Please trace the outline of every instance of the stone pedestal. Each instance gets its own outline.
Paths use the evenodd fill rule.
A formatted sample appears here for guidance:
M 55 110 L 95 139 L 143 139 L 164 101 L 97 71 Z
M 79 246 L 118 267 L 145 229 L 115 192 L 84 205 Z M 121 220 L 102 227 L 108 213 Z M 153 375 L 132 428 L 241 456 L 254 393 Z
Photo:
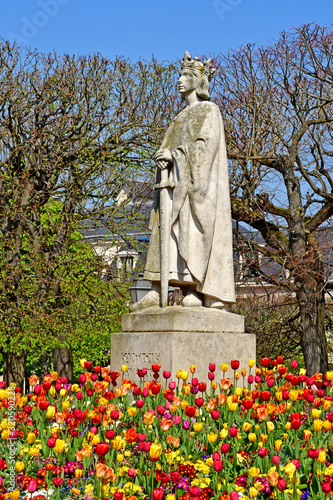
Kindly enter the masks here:
M 188 370 L 193 363 L 196 367 L 196 377 L 201 381 L 207 381 L 209 363 L 216 363 L 216 381 L 220 380 L 222 376 L 220 363 L 229 363 L 233 359 L 241 361 L 239 369 L 248 367 L 248 360 L 256 357 L 255 335 L 244 333 L 244 317 L 221 310 L 205 308 L 187 308 L 179 306 L 163 308 L 150 308 L 134 313 L 124 315 L 122 321 L 122 332 L 111 334 L 111 369 L 120 371 L 121 365 L 126 364 L 128 368 L 127 377 L 137 382 L 137 370 L 145 367 L 150 370 L 152 363 L 162 364 L 161 370 L 170 370 L 174 381 L 177 369 Z M 226 375 L 232 379 L 233 372 L 230 368 Z

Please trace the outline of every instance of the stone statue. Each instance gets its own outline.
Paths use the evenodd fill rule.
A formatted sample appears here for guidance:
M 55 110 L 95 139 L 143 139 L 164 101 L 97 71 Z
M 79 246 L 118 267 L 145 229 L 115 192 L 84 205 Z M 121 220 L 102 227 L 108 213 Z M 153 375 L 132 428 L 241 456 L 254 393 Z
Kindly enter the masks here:
M 161 303 L 161 276 L 164 265 L 167 283 L 181 288 L 185 296 L 182 305 L 186 307 L 208 307 L 226 309 L 235 301 L 233 262 L 231 214 L 226 149 L 222 119 L 218 106 L 210 101 L 209 83 L 215 71 L 212 65 L 211 59 L 201 62 L 198 58 L 192 59 L 188 52 L 184 53 L 178 87 L 185 104 L 172 121 L 167 131 L 161 146 L 154 156 L 157 167 L 155 198 L 150 223 L 151 235 L 143 279 L 152 281 L 152 289 L 143 299 L 132 306 L 132 311 L 165 304 Z

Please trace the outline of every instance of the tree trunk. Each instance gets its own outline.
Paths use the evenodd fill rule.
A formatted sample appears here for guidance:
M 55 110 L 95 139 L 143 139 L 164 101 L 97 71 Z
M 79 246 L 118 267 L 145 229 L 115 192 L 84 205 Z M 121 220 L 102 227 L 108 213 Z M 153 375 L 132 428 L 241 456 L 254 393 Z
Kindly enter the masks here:
M 25 375 L 25 371 L 26 353 L 22 352 L 17 353 L 9 352 L 3 352 L 3 360 L 4 366 L 3 370 L 4 374 L 4 380 L 9 386 L 13 381 L 17 386 L 21 387 L 23 393 Z
M 62 377 L 66 377 L 71 384 L 73 381 L 73 359 L 72 352 L 71 348 L 67 348 L 63 347 L 64 348 L 53 348 L 53 367 L 56 372 Z
M 325 323 L 325 301 L 323 283 L 314 284 L 312 280 L 302 286 L 297 293 L 297 297 L 299 305 L 301 317 L 302 335 L 301 341 L 307 375 L 311 376 L 318 372 L 325 373 L 328 369 L 328 362 L 327 345 Z

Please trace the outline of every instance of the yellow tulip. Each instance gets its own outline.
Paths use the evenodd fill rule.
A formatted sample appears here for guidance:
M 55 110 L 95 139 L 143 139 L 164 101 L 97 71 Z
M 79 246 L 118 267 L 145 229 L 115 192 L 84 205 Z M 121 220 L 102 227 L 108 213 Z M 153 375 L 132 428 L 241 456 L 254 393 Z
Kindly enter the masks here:
M 176 500 L 176 496 L 173 494 L 169 494 L 166 496 L 166 500 Z
M 99 435 L 94 435 L 93 439 L 91 440 L 90 444 L 93 446 L 100 443 L 100 439 Z
M 85 369 L 84 368 L 84 363 L 88 360 L 84 359 L 80 359 L 79 361 L 81 368 Z
M 289 396 L 290 400 L 294 402 L 295 401 L 298 399 L 298 391 L 296 390 L 292 390 L 289 392 Z
M 46 417 L 49 419 L 52 419 L 54 416 L 56 412 L 56 408 L 53 406 L 49 406 L 47 409 L 46 413 Z
M 236 411 L 237 411 L 238 407 L 238 404 L 233 402 L 232 403 L 228 403 L 229 410 L 233 412 Z
M 121 366 L 121 370 L 124 374 L 126 372 L 128 368 L 127 369 L 127 364 L 126 366 L 125 364 Z
M 0 399 L 1 401 L 6 398 L 7 394 L 5 390 L 0 390 Z
M 134 416 L 137 414 L 137 409 L 134 407 L 129 407 L 127 410 L 128 415 L 133 417 Z
M 2 439 L 6 440 L 9 439 L 10 435 L 9 431 L 6 429 L 2 431 L 1 435 Z
M 15 470 L 19 472 L 20 472 L 24 469 L 25 465 L 24 462 L 23 462 L 17 461 L 19 462 L 16 462 L 15 466 Z
M 276 452 L 279 452 L 281 449 L 283 442 L 282 444 L 282 440 L 276 440 L 274 444 L 274 448 Z
M 32 447 L 29 452 L 30 455 L 35 456 L 39 455 L 40 451 L 39 448 L 35 447 Z
M 313 423 L 313 427 L 315 431 L 321 431 L 321 430 L 323 426 L 323 421 L 318 419 L 315 419 Z
M 121 449 L 121 440 L 120 436 L 117 436 L 116 438 L 111 441 L 111 442 L 113 449 L 117 451 Z
M 316 408 L 315 408 L 313 409 L 312 410 L 312 416 L 314 419 L 319 418 L 322 412 L 323 411 Z
M 195 432 L 199 432 L 201 431 L 203 427 L 203 423 L 201 422 L 196 422 L 198 423 L 194 423 L 193 428 Z
M 162 453 L 162 448 L 161 444 L 159 444 L 153 443 L 150 448 L 149 453 L 150 458 L 154 460 L 158 460 Z
M 307 429 L 303 431 L 304 440 L 307 441 L 309 441 L 311 438 L 311 431 Z
M 49 390 L 49 394 L 52 396 L 54 396 L 56 393 L 55 387 L 53 386 L 51 386 Z
M 253 359 L 249 359 L 248 365 L 250 368 L 254 367 L 255 363 L 255 360 Z
M 328 371 L 330 372 L 326 372 L 326 376 L 328 381 L 332 381 L 333 379 L 333 371 Z
M 156 416 L 151 414 L 153 413 L 147 412 L 144 415 L 143 420 L 144 418 L 144 424 L 147 426 L 152 425 L 154 421 L 155 417 Z
M 253 466 L 248 469 L 248 474 L 253 478 L 255 478 L 259 476 L 260 474 L 260 468 L 256 467 Z
M 287 422 L 285 426 L 285 428 L 287 431 L 290 430 L 291 426 L 291 423 L 289 422 Z
M 324 400 L 323 405 L 323 407 L 324 411 L 328 411 L 331 407 L 332 405 L 332 401 L 328 400 Z
M 229 365 L 225 363 L 222 363 L 221 366 L 222 373 L 223 371 L 224 373 L 228 371 Z
M 277 401 L 281 402 L 282 400 L 282 392 L 276 392 L 275 395 L 275 399 L 276 397 Z
M 182 370 L 177 370 L 176 373 L 176 377 L 177 379 L 181 379 L 182 377 L 181 378 Z
M 218 386 L 217 382 L 213 382 L 212 380 L 211 385 L 211 387 L 214 392 L 216 390 Z
M 120 463 L 124 461 L 124 455 L 122 454 L 117 454 L 117 462 Z
M 186 381 L 189 376 L 189 372 L 186 370 L 182 370 L 181 377 L 182 380 L 185 381 Z
M 244 367 L 243 369 L 242 367 L 241 372 L 242 377 L 245 377 L 247 372 L 247 371 Z
M 214 433 L 211 433 L 207 435 L 207 437 L 208 441 L 212 443 L 216 442 L 216 441 L 218 437 L 218 435 Z
M 8 423 L 7 419 L 3 419 L 0 424 L 0 428 L 3 429 L 7 429 L 8 427 Z
M 257 496 L 259 492 L 255 487 L 251 487 L 250 486 L 249 491 L 251 498 L 253 498 L 257 497 Z
M 234 377 L 235 375 L 235 379 L 238 380 L 239 380 L 240 376 L 240 372 L 236 371 Z
M 80 390 L 80 388 L 78 384 L 74 384 L 72 385 L 71 386 L 71 391 L 74 392 L 78 392 L 76 391 Z
M 221 439 L 225 439 L 228 435 L 228 431 L 227 429 L 223 429 L 220 431 L 220 435 Z
M 19 490 L 15 490 L 9 493 L 7 498 L 10 498 L 12 500 L 18 500 L 20 496 L 20 492 Z
M 65 445 L 65 440 L 59 439 L 57 439 L 56 442 L 54 449 L 57 453 L 62 453 L 64 451 Z
M 189 396 L 190 395 L 191 387 L 188 385 L 184 386 L 183 387 L 183 391 L 186 396 Z
M 67 393 L 67 390 L 65 388 L 61 388 L 59 392 L 59 393 L 61 397 L 65 397 Z
M 247 431 L 251 430 L 252 426 L 252 424 L 248 422 L 244 422 L 242 428 L 244 432 L 249 432 Z
M 326 461 L 326 452 L 322 450 L 320 452 L 319 450 L 318 462 L 321 463 L 325 463 Z
M 257 437 L 255 433 L 249 433 L 248 436 L 249 441 L 252 442 L 256 441 L 257 439 Z
M 291 462 L 289 463 L 285 466 L 284 471 L 287 475 L 291 475 L 295 472 L 296 468 L 296 466 Z
M 196 370 L 196 366 L 194 365 L 190 365 L 190 371 L 193 375 L 194 374 Z
M 326 419 L 323 423 L 323 427 L 325 431 L 326 430 L 327 431 L 332 429 L 332 423 L 327 420 Z
M 27 441 L 29 444 L 33 444 L 36 438 L 36 436 L 33 432 L 29 432 L 27 435 Z
M 235 394 L 239 397 L 241 396 L 243 392 L 243 388 L 241 387 L 236 387 Z
M 273 422 L 272 421 L 268 421 L 267 423 L 266 421 L 267 430 L 270 432 L 274 431 L 275 427 Z
M 264 445 L 267 442 L 268 436 L 267 434 L 261 433 L 260 436 L 260 440 Z
M 68 410 L 70 406 L 70 402 L 67 400 L 68 401 L 64 401 L 62 404 L 63 409 Z
M 74 473 L 74 477 L 79 480 L 80 480 L 83 474 L 83 470 L 81 469 L 75 469 Z

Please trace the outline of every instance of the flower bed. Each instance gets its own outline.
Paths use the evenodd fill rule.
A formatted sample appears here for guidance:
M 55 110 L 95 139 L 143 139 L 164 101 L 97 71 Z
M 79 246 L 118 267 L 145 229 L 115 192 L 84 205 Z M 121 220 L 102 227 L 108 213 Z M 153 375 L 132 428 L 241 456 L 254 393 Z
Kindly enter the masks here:
M 236 360 L 230 362 L 235 374 L 231 380 L 224 377 L 229 365 L 209 365 L 209 384 L 196 380 L 194 365 L 189 371 L 179 370 L 175 381 L 171 380 L 170 372 L 162 371 L 160 365 L 152 365 L 153 379 L 147 380 L 147 368 L 139 369 L 140 383 L 136 384 L 126 379 L 126 367 L 122 366 L 123 374 L 96 366 L 85 360 L 80 361 L 85 373 L 80 375 L 78 384 L 69 384 L 54 371 L 40 382 L 34 375 L 30 380 L 34 392 L 24 397 L 17 388 L 0 386 L 0 499 L 76 499 L 111 498 L 118 500 L 151 499 L 155 500 L 264 499 L 326 498 L 333 494 L 333 447 L 332 426 L 333 372 L 308 377 L 303 369 L 298 370 L 296 361 L 292 362 L 290 370 L 283 364 L 283 357 L 275 360 L 261 359 L 261 368 L 255 368 L 251 359 L 247 368 L 241 368 Z

